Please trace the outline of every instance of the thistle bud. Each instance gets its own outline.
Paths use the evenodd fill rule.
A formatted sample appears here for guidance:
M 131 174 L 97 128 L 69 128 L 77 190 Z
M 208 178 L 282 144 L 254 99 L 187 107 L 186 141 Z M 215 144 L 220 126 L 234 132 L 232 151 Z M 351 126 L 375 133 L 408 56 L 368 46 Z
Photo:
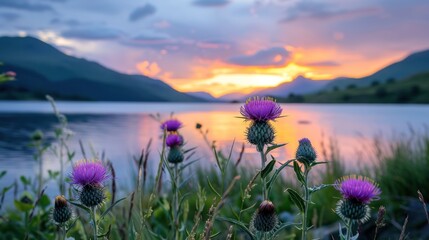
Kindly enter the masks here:
M 174 147 L 170 148 L 167 158 L 167 160 L 171 163 L 176 164 L 182 162 L 184 159 L 184 155 L 182 150 L 181 147 L 175 146 L 177 147 Z
M 349 200 L 340 200 L 337 204 L 336 212 L 341 218 L 346 219 L 354 220 L 358 221 L 362 223 L 366 222 L 369 219 L 370 215 L 370 209 L 368 205 L 363 203 L 358 202 Z
M 309 164 L 315 161 L 315 160 L 317 156 L 316 152 L 313 147 L 309 139 L 305 138 L 299 140 L 299 145 L 296 154 L 296 158 L 299 162 Z
M 98 205 L 102 203 L 105 198 L 104 192 L 104 188 L 100 185 L 87 185 L 82 188 L 82 189 L 80 193 L 80 200 L 82 204 L 88 207 L 93 207 Z
M 256 121 L 251 123 L 250 127 L 248 127 L 247 132 L 247 140 L 252 144 L 257 146 L 257 151 L 262 151 L 264 146 L 264 145 L 272 143 L 275 137 L 275 133 L 273 128 L 269 122 L 260 121 Z
M 68 205 L 67 200 L 63 197 L 65 196 L 57 196 L 55 199 L 55 203 L 54 207 L 53 216 L 54 221 L 61 224 L 69 220 L 70 219 L 72 214 L 71 211 L 70 207 Z
M 278 221 L 274 206 L 272 202 L 266 200 L 261 203 L 261 204 L 254 215 L 252 219 L 252 223 L 251 224 L 257 231 L 262 232 L 269 232 L 274 229 L 274 228 L 277 224 Z

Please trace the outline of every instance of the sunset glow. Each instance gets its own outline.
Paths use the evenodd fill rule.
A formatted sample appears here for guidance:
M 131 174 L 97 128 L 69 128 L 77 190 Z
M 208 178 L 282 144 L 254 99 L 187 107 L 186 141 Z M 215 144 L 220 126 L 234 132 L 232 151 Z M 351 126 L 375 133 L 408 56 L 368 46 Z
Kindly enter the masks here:
M 0 18 L 9 17 L 7 21 L 1 21 L 0 35 L 21 36 L 35 36 L 68 54 L 98 62 L 112 69 L 129 74 L 142 74 L 165 82 L 181 91 L 203 91 L 219 96 L 230 93 L 248 93 L 259 88 L 270 87 L 294 80 L 298 75 L 317 80 L 329 80 L 338 77 L 363 77 L 403 58 L 412 52 L 429 49 L 429 14 L 429 2 L 420 0 L 402 1 L 350 1 L 346 3 L 338 0 L 250 1 L 201 0 L 195 1 L 153 1 L 146 4 L 136 1 L 117 1 L 113 0 L 85 2 L 67 1 L 46 1 L 34 4 L 25 1 L 21 4 L 0 3 L 1 10 Z

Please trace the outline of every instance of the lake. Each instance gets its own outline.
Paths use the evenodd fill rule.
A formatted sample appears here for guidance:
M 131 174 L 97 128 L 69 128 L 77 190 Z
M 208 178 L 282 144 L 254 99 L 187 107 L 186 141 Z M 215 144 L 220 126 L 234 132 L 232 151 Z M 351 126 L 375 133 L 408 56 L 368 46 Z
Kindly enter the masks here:
M 196 123 L 201 123 L 204 130 L 208 129 L 208 139 L 216 141 L 216 145 L 228 152 L 235 138 L 233 160 L 237 156 L 242 144 L 245 143 L 245 153 L 241 165 L 252 165 L 257 161 L 258 155 L 254 148 L 246 142 L 244 133 L 248 123 L 238 117 L 241 104 L 173 103 L 123 103 L 101 102 L 57 102 L 58 109 L 68 117 L 69 128 L 75 133 L 69 143 L 70 148 L 76 151 L 76 160 L 82 157 L 79 146 L 79 139 L 86 147 L 87 155 L 100 155 L 103 151 L 116 168 L 118 181 L 123 187 L 130 184 L 130 171 L 134 170 L 130 159 L 138 155 L 151 138 L 153 139 L 150 162 L 152 170 L 156 165 L 161 144 L 159 123 L 149 115 L 159 113 L 163 119 L 168 119 L 171 113 L 185 124 L 181 132 L 185 139 L 188 147 L 198 147 L 194 158 L 199 158 L 199 164 L 205 167 L 211 167 L 215 164 L 209 147 L 204 142 L 202 135 L 195 128 Z M 318 152 L 322 153 L 322 141 L 327 147 L 331 138 L 335 139 L 341 151 L 342 160 L 352 169 L 358 165 L 372 162 L 365 153 L 371 145 L 375 136 L 382 136 L 387 139 L 398 138 L 412 134 L 411 127 L 417 132 L 426 131 L 429 121 L 429 105 L 366 105 L 306 104 L 282 104 L 284 117 L 273 123 L 277 132 L 276 143 L 289 143 L 286 147 L 279 149 L 273 154 L 278 160 L 283 161 L 293 157 L 299 139 L 306 137 L 310 139 Z M 8 174 L 0 183 L 0 188 L 12 182 L 21 175 L 34 175 L 38 166 L 33 159 L 34 150 L 28 145 L 32 133 L 37 129 L 43 130 L 48 141 L 52 141 L 58 123 L 48 102 L 31 101 L 27 102 L 9 101 L 1 101 L 0 106 L 0 170 L 7 170 Z M 44 159 L 45 169 L 59 169 L 59 163 L 49 151 Z

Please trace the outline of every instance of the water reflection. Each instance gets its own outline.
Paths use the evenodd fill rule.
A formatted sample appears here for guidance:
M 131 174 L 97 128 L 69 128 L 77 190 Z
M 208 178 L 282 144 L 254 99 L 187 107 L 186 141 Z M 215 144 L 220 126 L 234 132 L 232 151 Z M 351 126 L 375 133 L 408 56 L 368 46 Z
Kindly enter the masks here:
M 246 143 L 244 132 L 249 123 L 238 117 L 240 104 L 176 104 L 98 103 L 59 103 L 59 109 L 67 115 L 69 122 L 69 127 L 75 134 L 69 143 L 71 148 L 76 151 L 76 159 L 81 158 L 79 139 L 86 145 L 87 154 L 101 155 L 102 150 L 113 163 L 117 171 L 118 181 L 123 185 L 130 185 L 131 158 L 139 154 L 150 138 L 154 139 L 149 166 L 155 169 L 161 144 L 159 123 L 148 115 L 159 111 L 166 120 L 172 111 L 184 124 L 182 132 L 186 139 L 188 147 L 199 146 L 195 158 L 200 158 L 200 164 L 210 168 L 214 163 L 210 148 L 205 144 L 202 136 L 195 128 L 195 123 L 201 123 L 204 129 L 209 129 L 209 138 L 216 141 L 216 145 L 228 151 L 234 138 L 236 142 L 234 160 L 244 142 L 246 147 L 242 164 L 251 165 L 257 161 L 258 155 L 253 147 Z M 276 143 L 289 143 L 286 147 L 272 153 L 278 160 L 283 161 L 293 157 L 300 138 L 306 137 L 311 139 L 317 151 L 321 153 L 321 142 L 333 136 L 338 141 L 344 161 L 352 168 L 363 161 L 369 161 L 364 154 L 359 155 L 356 151 L 371 145 L 372 138 L 375 134 L 382 133 L 388 137 L 394 132 L 407 132 L 409 124 L 420 130 L 429 121 L 429 106 L 361 105 L 291 105 L 283 105 L 285 117 L 278 119 L 274 124 L 277 134 Z M 19 176 L 34 173 L 36 167 L 32 157 L 33 151 L 28 145 L 29 137 L 34 130 L 39 129 L 46 133 L 48 143 L 54 140 L 54 129 L 59 125 L 54 115 L 49 113 L 50 109 L 47 103 L 12 103 L 6 105 L 0 104 L 0 169 L 9 171 L 6 180 L 0 183 L 0 188 Z M 45 159 L 46 169 L 58 169 L 59 163 L 51 153 Z

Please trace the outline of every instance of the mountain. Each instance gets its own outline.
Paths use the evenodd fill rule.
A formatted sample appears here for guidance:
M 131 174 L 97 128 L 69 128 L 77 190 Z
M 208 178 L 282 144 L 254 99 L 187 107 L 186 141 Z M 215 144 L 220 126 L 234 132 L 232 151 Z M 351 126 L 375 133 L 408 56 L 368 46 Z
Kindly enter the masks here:
M 369 86 L 372 84 L 383 83 L 388 81 L 405 79 L 417 74 L 429 71 L 429 50 L 417 52 L 412 54 L 400 61 L 387 66 L 376 72 L 368 76 L 361 78 L 343 78 L 334 80 L 326 85 L 326 89 L 332 89 L 336 88 L 343 89 L 352 85 L 359 87 Z
M 24 92 L 30 97 L 31 93 L 40 94 L 50 94 L 59 96 L 69 99 L 78 99 L 108 101 L 175 101 L 184 102 L 205 101 L 201 99 L 175 90 L 164 82 L 141 75 L 130 75 L 117 72 L 107 68 L 95 62 L 67 55 L 50 45 L 33 37 L 0 37 L 0 61 L 4 63 L 0 70 L 9 70 L 17 72 L 17 80 L 6 84 L 2 88 L 6 88 L 9 92 L 16 91 Z
M 241 101 L 246 99 L 246 94 L 241 93 L 237 92 L 232 93 L 226 94 L 218 98 L 219 99 L 225 101 Z
M 251 93 L 247 96 L 266 96 L 281 97 L 285 97 L 291 94 L 297 94 L 301 95 L 304 94 L 313 93 L 323 88 L 329 81 L 327 80 L 313 80 L 306 78 L 302 76 L 299 76 L 290 82 L 283 83 L 275 87 L 269 88 Z
M 278 98 L 277 101 L 280 102 L 319 103 L 420 103 L 429 103 L 429 77 L 429 71 L 425 73 L 420 73 L 407 78 L 401 79 L 397 81 L 388 81 L 384 83 L 373 84 L 369 86 L 352 88 L 328 90 L 306 95 L 294 96 L 289 96 L 285 98 Z
M 202 91 L 198 91 L 200 92 L 187 92 L 185 93 L 191 96 L 193 96 L 197 98 L 202 99 L 209 101 L 216 102 L 217 100 L 217 102 L 221 101 L 210 94 L 206 92 Z

